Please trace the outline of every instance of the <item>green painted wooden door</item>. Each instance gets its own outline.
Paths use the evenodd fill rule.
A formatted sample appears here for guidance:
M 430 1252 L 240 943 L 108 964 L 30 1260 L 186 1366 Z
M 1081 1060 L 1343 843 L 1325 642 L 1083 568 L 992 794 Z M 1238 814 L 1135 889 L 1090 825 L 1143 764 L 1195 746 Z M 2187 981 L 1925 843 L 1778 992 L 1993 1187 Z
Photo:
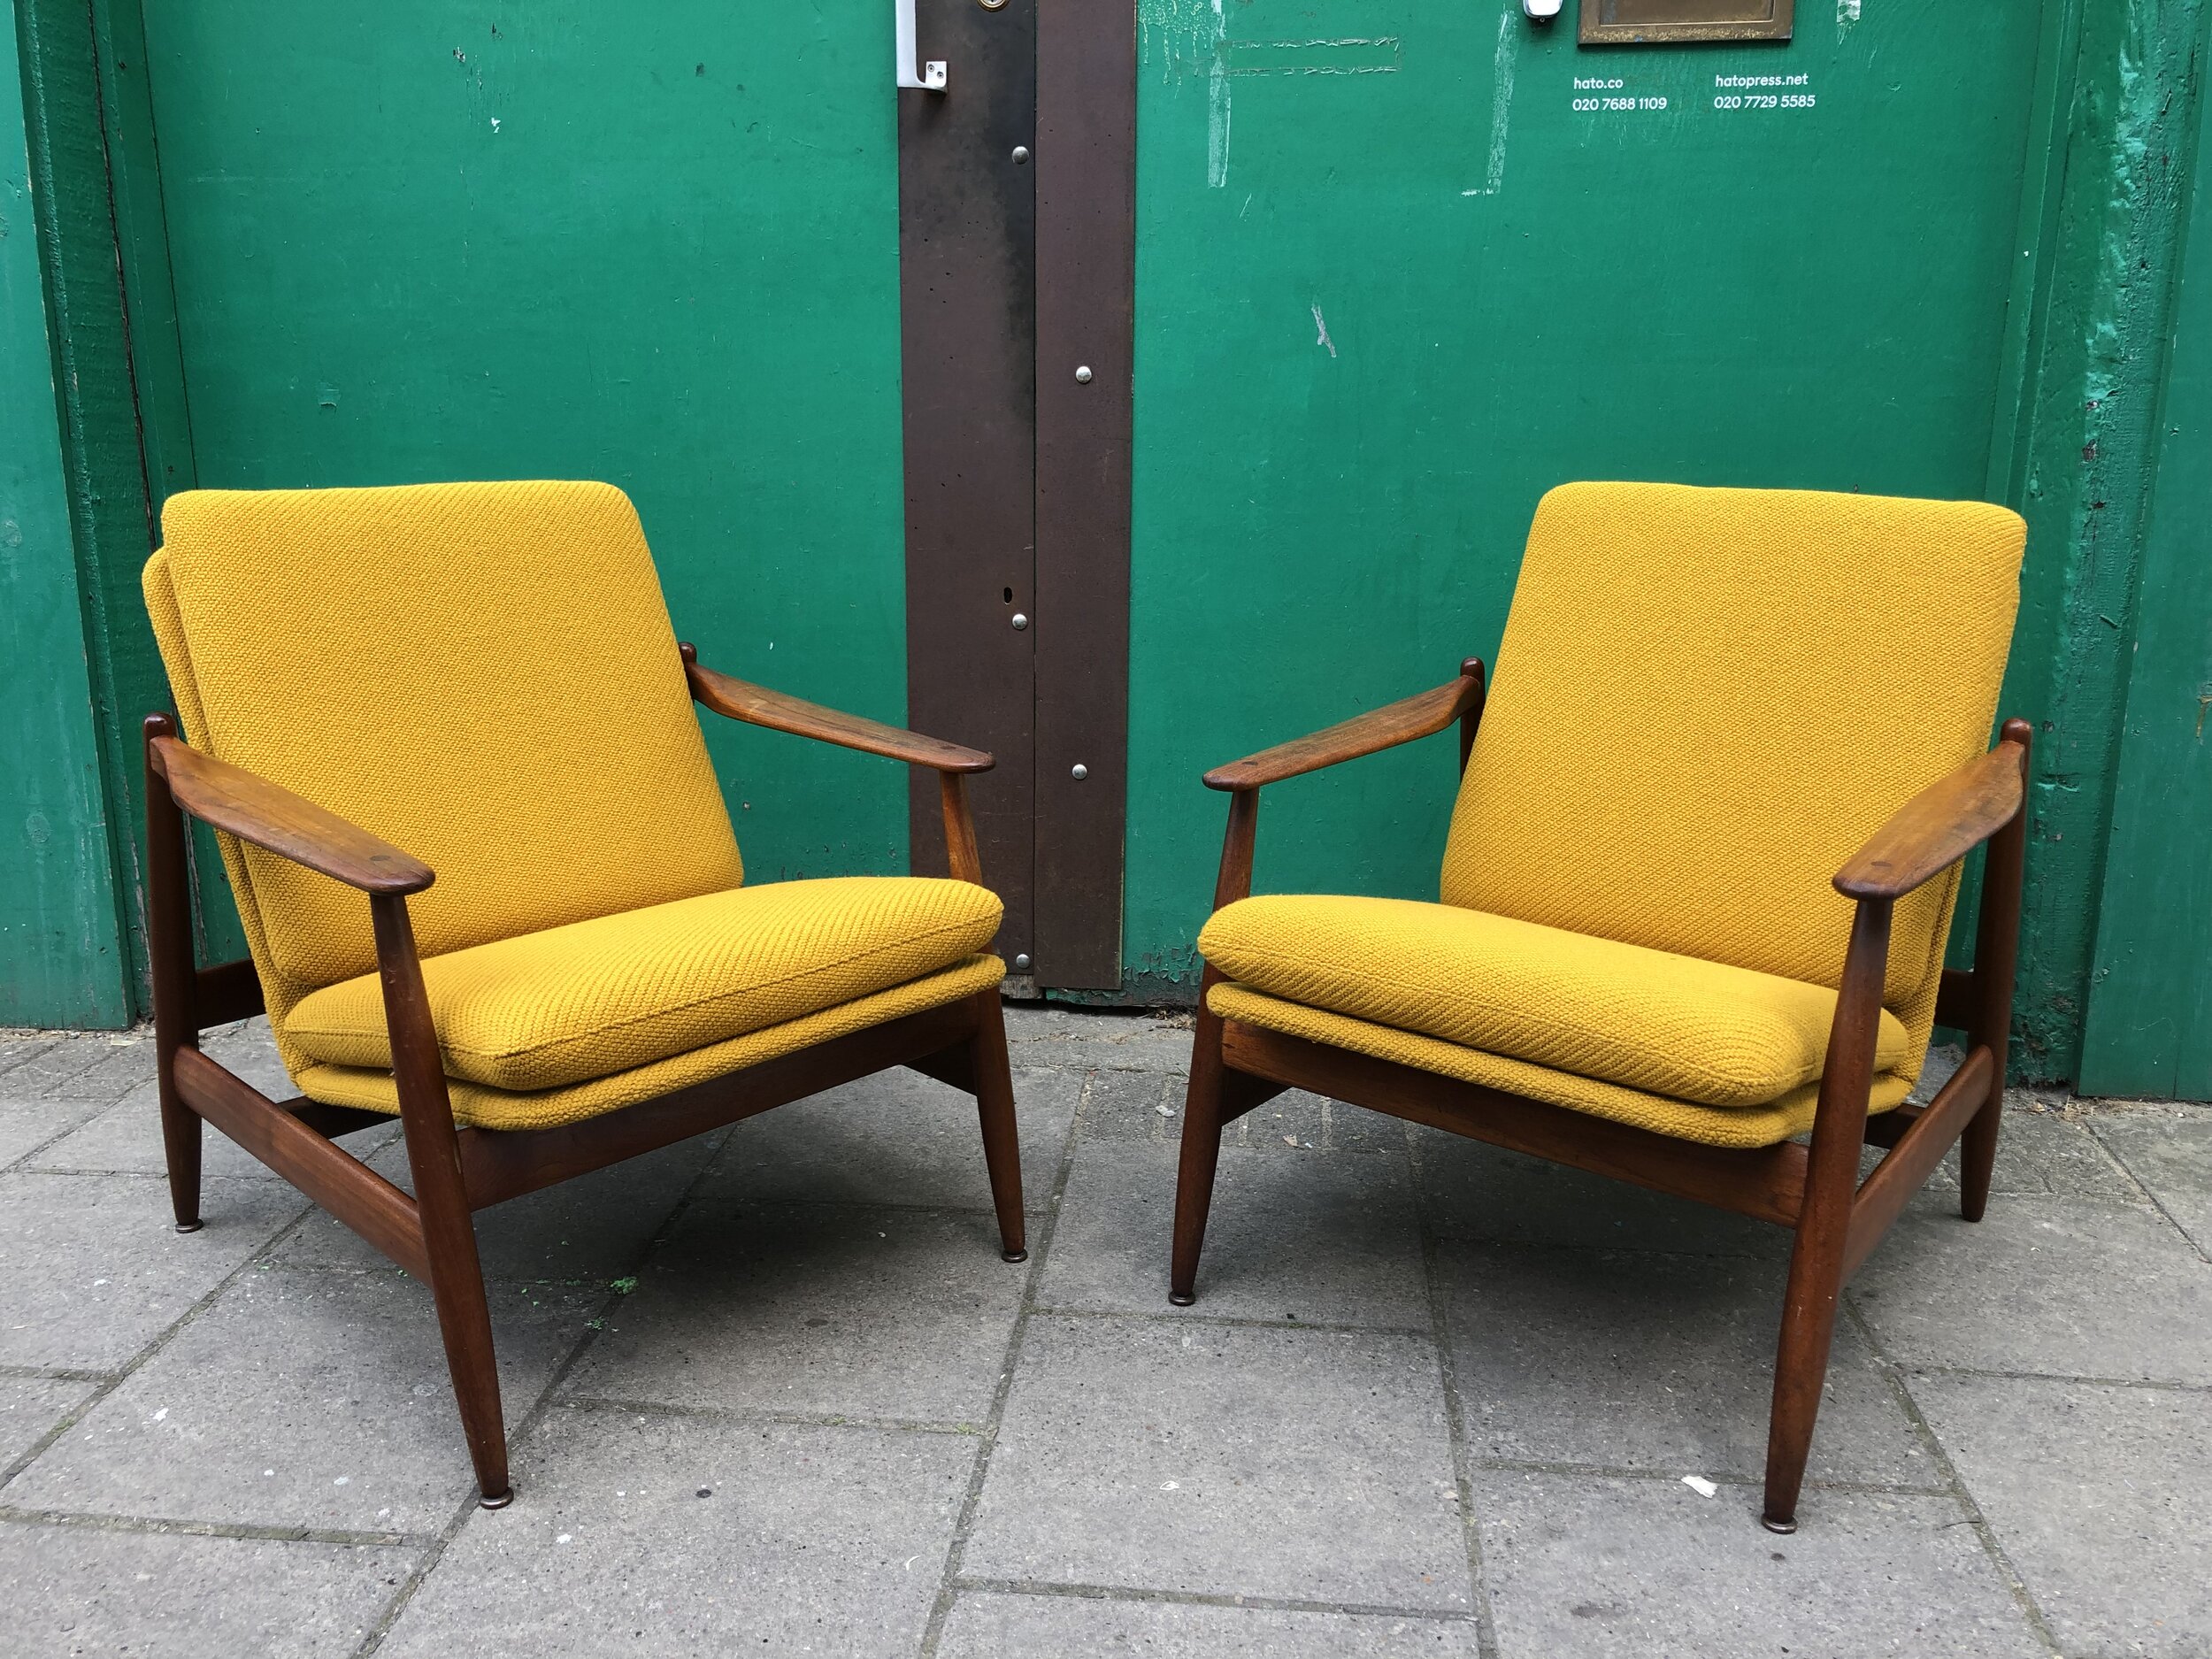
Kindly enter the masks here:
M 1782 47 L 1578 50 L 1569 14 L 1548 30 L 1525 21 L 1518 0 L 1142 0 L 1127 964 L 1160 980 L 1189 983 L 1220 838 L 1222 803 L 1197 784 L 1204 767 L 1447 679 L 1464 655 L 1494 652 L 1538 495 L 1567 479 L 1628 478 L 2001 499 L 2009 469 L 2008 300 L 2026 244 L 2016 239 L 2045 23 L 2039 5 L 1960 6 L 1931 0 L 1800 0 L 1796 40 Z M 1445 739 L 1271 790 L 1260 845 L 1259 887 L 1432 895 L 1453 787 L 1453 749 Z
M 801 695 L 895 721 L 905 701 L 896 164 L 888 7 L 547 4 L 461 12 L 414 0 L 367 7 L 264 0 L 144 0 L 144 50 L 174 307 L 178 386 L 141 385 L 159 488 L 352 485 L 480 477 L 590 477 L 617 482 L 638 504 L 679 628 L 710 661 Z M 893 764 L 718 722 L 711 738 L 750 872 L 759 878 L 905 868 L 906 780 Z M 159 361 L 165 342 L 141 341 L 141 365 Z
M 2162 442 L 2141 576 L 2141 591 L 2078 1082 L 2082 1094 L 2212 1100 L 2212 857 L 2206 846 L 2212 818 L 2212 473 L 2202 459 L 2212 439 L 2212 122 L 2200 127 L 2165 403 Z

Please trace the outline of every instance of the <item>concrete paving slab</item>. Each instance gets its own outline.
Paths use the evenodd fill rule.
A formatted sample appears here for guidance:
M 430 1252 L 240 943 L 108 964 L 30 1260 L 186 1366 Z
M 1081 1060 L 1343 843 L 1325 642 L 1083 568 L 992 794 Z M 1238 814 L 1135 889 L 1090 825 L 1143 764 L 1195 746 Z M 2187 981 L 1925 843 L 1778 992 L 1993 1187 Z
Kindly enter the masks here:
M 7 1073 L 46 1054 L 68 1039 L 64 1033 L 35 1030 L 12 1029 L 0 1032 L 0 1087 L 4 1087 L 4 1080 Z
M 162 1136 L 157 1084 L 150 1079 L 133 1088 L 114 1104 L 100 1110 L 81 1126 L 26 1160 L 22 1167 L 35 1170 L 166 1175 L 167 1163 Z M 203 1174 L 241 1179 L 282 1179 L 211 1124 L 202 1125 Z M 396 1120 L 347 1136 L 341 1144 L 357 1157 L 366 1156 L 398 1137 Z
M 2027 1659 L 2048 1655 L 1955 1502 L 1947 1497 L 1820 1491 L 1807 1494 L 1796 1536 L 1778 1538 L 1757 1525 L 1755 1490 L 1725 1486 L 1710 1500 L 1677 1482 L 1494 1471 L 1476 1480 L 1484 1569 L 1501 1659 L 1761 1659 L 1816 1655 L 1824 1659 Z
M 10 1096 L 5 1091 L 5 1078 L 0 1078 L 0 1170 L 19 1163 L 47 1143 L 63 1136 L 104 1110 L 101 1102 Z
M 1210 1318 L 1237 1318 L 1428 1330 L 1431 1319 L 1408 1168 L 1403 1158 L 1316 1152 L 1279 1158 L 1234 1147 L 1222 1150 L 1194 1307 L 1177 1310 L 1166 1299 L 1178 1153 L 1173 1147 L 1084 1142 L 1075 1158 L 1037 1298 L 1041 1307 Z
M 428 1288 L 402 1275 L 255 1269 L 234 1281 L 217 1301 L 4 1489 L 0 1501 L 21 1509 L 375 1532 L 428 1532 L 442 1527 L 473 1485 Z M 542 1392 L 556 1365 L 584 1335 L 587 1313 L 599 1300 L 569 1289 L 493 1286 L 491 1300 L 507 1422 L 518 1423 Z
M 1330 1130 L 1328 1103 L 1322 1097 L 1305 1091 L 1290 1089 L 1230 1124 L 1223 1135 L 1224 1147 L 1242 1147 L 1270 1153 L 1309 1152 L 1326 1148 Z M 1179 1141 L 1181 1121 L 1179 1114 L 1172 1136 Z
M 1793 1234 L 1782 1227 L 1432 1129 L 1417 1126 L 1412 1133 L 1424 1224 L 1443 1239 L 1744 1256 L 1787 1260 Z
M 758 1203 L 813 1202 L 992 1210 L 975 1098 L 914 1071 L 886 1071 L 737 1124 L 710 1185 L 723 1197 Z M 1074 1074 L 1024 1068 L 1014 1078 L 1026 1210 L 1040 1213 L 1048 1204 L 1064 1142 L 1073 1123 L 1082 1079 Z
M 519 1450 L 517 1504 L 503 1512 L 474 1514 L 393 1627 L 380 1659 L 451 1659 L 496 1632 L 496 1650 L 542 1659 L 738 1653 L 907 1656 L 918 1651 L 978 1445 L 970 1436 L 773 1425 L 736 1425 L 708 1419 L 555 1409 Z
M 1048 1004 L 1025 1007 L 1010 1005 L 1005 1010 L 1010 1049 L 1016 1066 L 1048 1066 L 1074 1071 L 1118 1069 L 1182 1073 L 1187 1069 L 1193 1039 L 1191 1028 L 1178 1019 L 1163 1019 L 1148 1010 L 1091 1010 Z
M 1336 1659 L 1353 1654 L 1371 1659 L 1472 1659 L 1479 1649 L 1473 1619 L 1298 1611 L 1090 1596 L 964 1592 L 955 1603 L 937 1650 L 940 1659 L 1035 1659 L 1041 1655 L 1143 1655 L 1145 1659 Z
M 1124 1586 L 1392 1608 L 1472 1611 L 1472 1597 L 1436 1356 L 1426 1337 L 1040 1316 L 1030 1322 L 962 1567 L 967 1577 L 996 1582 Z
M 203 1231 L 178 1235 L 165 1182 L 139 1175 L 58 1175 L 19 1171 L 0 1177 L 0 1281 L 9 1291 L 0 1308 L 0 1363 L 58 1369 L 112 1370 L 122 1365 L 304 1210 L 308 1202 L 279 1182 L 211 1180 L 204 1185 Z
M 149 1027 L 126 1033 L 73 1033 L 29 1056 L 0 1076 L 8 1094 L 18 1096 L 39 1095 L 111 1103 L 155 1074 L 155 1050 Z
M 411 1569 L 418 1552 L 410 1548 L 104 1530 L 83 1526 L 0 1522 L 0 1605 L 7 1609 L 6 1651 L 15 1659 L 61 1659 L 90 1655 L 128 1655 L 133 1659 L 207 1659 L 213 1655 L 253 1655 L 255 1659 L 340 1659 L 357 1651 Z
M 1090 1073 L 1079 1117 L 1080 1133 L 1087 1141 L 1109 1141 L 1151 1144 L 1173 1143 L 1180 1135 L 1186 1080 L 1179 1076 L 1157 1071 L 1102 1071 Z
M 814 1205 L 751 1206 L 703 1194 L 695 1199 L 568 1383 L 569 1395 L 701 1407 L 939 1424 L 980 1421 L 987 1413 L 1029 1269 L 1001 1261 L 995 1222 L 986 1214 Z
M 2212 1267 L 2164 1217 L 2152 1209 L 2079 1198 L 2016 1196 L 1992 1202 L 1983 1223 L 1965 1224 L 1939 1194 L 1916 1197 L 1847 1292 L 1868 1320 L 1886 1353 L 1909 1365 L 2212 1384 Z
M 1455 1243 L 1440 1246 L 1437 1263 L 1469 1448 L 1483 1458 L 1750 1479 L 1763 1478 L 1785 1271 L 1777 1264 L 1725 1256 L 1687 1256 Z M 1870 1353 L 1847 1320 L 1839 1328 L 1809 1470 L 1812 1478 L 1939 1488 L 1944 1479 Z
M 2202 1509 L 2205 1471 L 2212 1469 L 2212 1397 L 2202 1393 L 2014 1378 L 1923 1375 L 1909 1379 L 1910 1391 L 2070 1659 L 2110 1655 L 2197 1659 L 2212 1651 L 2212 1534 Z
M 2212 1110 L 2181 1114 L 2136 1112 L 2101 1116 L 2093 1121 L 2093 1133 L 2195 1243 L 2200 1253 L 2212 1255 Z
M 721 1141 L 716 1131 L 477 1212 L 474 1220 L 481 1269 L 488 1279 L 534 1283 L 550 1282 L 604 1287 L 614 1279 L 635 1274 L 645 1251 Z M 277 1260 L 289 1265 L 339 1266 L 370 1271 L 389 1271 L 389 1261 L 334 1217 L 319 1210 L 277 1252 Z M 385 1178 L 411 1194 L 412 1179 L 405 1146 L 397 1138 L 368 1161 Z
M 88 1381 L 33 1377 L 0 1377 L 0 1473 L 4 1473 L 74 1410 L 90 1398 L 96 1386 Z
M 2089 1123 L 2055 1113 L 2035 1102 L 2008 1107 L 2003 1118 L 1991 1193 L 2008 1195 L 2055 1194 L 2141 1204 L 2145 1196 L 2137 1184 L 2098 1141 Z M 1957 1192 L 1960 1150 L 1955 1146 L 1928 1179 L 1928 1189 Z

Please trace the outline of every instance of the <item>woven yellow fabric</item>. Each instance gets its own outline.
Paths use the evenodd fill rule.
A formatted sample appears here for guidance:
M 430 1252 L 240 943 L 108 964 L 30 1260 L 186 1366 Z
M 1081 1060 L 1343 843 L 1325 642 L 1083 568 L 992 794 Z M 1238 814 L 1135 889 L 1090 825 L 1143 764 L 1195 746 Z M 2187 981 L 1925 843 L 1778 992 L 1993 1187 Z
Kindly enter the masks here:
M 785 882 L 738 889 L 635 910 L 471 948 L 423 962 L 425 980 L 448 1076 L 510 1091 L 534 1091 L 580 1083 L 794 1019 L 938 972 L 979 952 L 997 932 L 1003 909 L 995 895 L 969 882 L 928 878 L 854 877 Z M 349 1067 L 389 1067 L 390 1056 L 380 978 L 373 972 L 311 994 L 285 1019 L 286 1034 L 314 1060 Z
M 1826 987 L 1452 906 L 1370 897 L 1271 895 L 1248 899 L 1215 912 L 1198 940 L 1204 958 L 1233 981 L 1276 997 L 1652 1094 L 1718 1108 L 1766 1106 L 1820 1077 L 1837 997 Z M 1876 1066 L 1886 1071 L 1904 1063 L 1909 1045 L 1905 1027 L 1886 1010 L 1880 1019 Z
M 591 483 L 535 482 L 303 491 L 184 492 L 163 509 L 164 549 L 145 572 L 149 605 L 191 742 L 325 806 L 428 863 L 437 884 L 410 902 L 419 947 L 433 956 L 512 935 L 740 886 L 742 865 L 692 707 L 656 574 L 633 508 L 618 489 Z M 278 1005 L 374 966 L 365 900 L 348 888 L 254 848 L 225 849 L 265 988 Z
M 1985 749 L 2013 625 L 2024 526 L 1999 507 L 1794 492 L 1717 490 L 1640 484 L 1576 484 L 1547 495 L 1535 518 L 1471 761 L 1455 811 L 1440 888 L 1447 903 L 1832 987 L 1839 982 L 1851 906 L 1831 887 L 1832 874 L 1897 806 Z M 1896 908 L 1885 1001 L 1893 1010 L 1932 1004 L 1956 878 L 1936 880 Z M 1908 1071 L 1917 1071 L 1929 1029 L 1909 1019 Z
M 1776 1144 L 1812 1127 L 1819 1085 L 1807 1084 L 1769 1105 L 1754 1108 L 1713 1108 L 1663 1097 L 1272 997 L 1240 984 L 1216 984 L 1208 999 L 1210 1010 L 1225 1018 L 1492 1087 L 1683 1140 L 1732 1148 Z M 1912 1076 L 1888 1071 L 1875 1078 L 1869 1109 L 1873 1114 L 1893 1109 L 1905 1100 L 1912 1087 Z
M 556 1127 L 657 1098 L 670 1092 L 741 1071 L 873 1025 L 934 1008 L 999 986 L 1004 975 L 1003 963 L 987 955 L 970 959 L 941 972 L 790 1021 L 583 1084 L 534 1093 L 512 1093 L 461 1080 L 449 1084 L 455 1118 L 464 1125 L 506 1131 Z M 314 1100 L 391 1114 L 399 1111 L 396 1087 L 389 1071 L 310 1064 L 296 1079 L 304 1094 Z

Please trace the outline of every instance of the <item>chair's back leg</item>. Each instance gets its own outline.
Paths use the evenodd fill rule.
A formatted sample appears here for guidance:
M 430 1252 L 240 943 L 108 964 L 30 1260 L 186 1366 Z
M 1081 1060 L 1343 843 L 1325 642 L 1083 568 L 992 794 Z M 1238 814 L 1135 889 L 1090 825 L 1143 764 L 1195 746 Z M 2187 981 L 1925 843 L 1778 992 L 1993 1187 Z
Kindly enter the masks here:
M 174 724 L 166 715 L 153 715 L 144 722 L 147 840 L 148 946 L 153 983 L 158 1099 L 169 1185 L 176 1228 L 181 1233 L 201 1228 L 202 1118 L 181 1100 L 173 1078 L 174 1056 L 180 1048 L 197 1046 L 196 986 L 185 820 L 154 760 L 153 738 L 174 735 Z
M 2024 797 L 2020 812 L 1990 841 L 1984 868 L 1973 976 L 1973 1019 L 1969 1042 L 1990 1048 L 1994 1064 L 1989 1099 L 1966 1126 L 1961 1141 L 1961 1209 L 1965 1220 L 1979 1222 L 1985 1211 L 2001 1130 L 2020 917 L 2028 813 Z M 2021 746 L 2024 777 L 2032 754 L 2032 728 L 2024 719 L 2005 721 L 2000 741 Z
M 1887 900 L 1866 900 L 1858 906 L 1826 1058 L 1786 1289 L 1776 1365 L 1763 1519 L 1770 1531 L 1791 1533 L 1829 1362 L 1871 1085 L 1892 910 Z
M 461 1419 L 485 1508 L 502 1508 L 513 1499 L 492 1331 L 447 1085 L 404 897 L 379 894 L 371 897 L 395 1077 L 434 1301 Z
M 1002 1242 L 1002 1259 L 1013 1263 L 1027 1259 L 1018 1133 L 1000 991 L 995 986 L 975 995 L 976 1027 L 969 1046 L 985 1156 Z

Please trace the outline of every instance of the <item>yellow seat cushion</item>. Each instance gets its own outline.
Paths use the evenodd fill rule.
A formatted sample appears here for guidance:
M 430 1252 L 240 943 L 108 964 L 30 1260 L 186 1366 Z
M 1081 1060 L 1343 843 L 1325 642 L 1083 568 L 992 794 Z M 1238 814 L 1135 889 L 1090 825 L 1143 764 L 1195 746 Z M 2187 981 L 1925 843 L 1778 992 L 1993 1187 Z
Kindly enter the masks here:
M 454 1118 L 465 1126 L 496 1131 L 525 1131 L 553 1128 L 659 1098 L 670 1093 L 739 1071 L 885 1023 L 995 989 L 1004 977 L 1004 964 L 994 956 L 977 956 L 925 977 L 805 1016 L 588 1082 L 540 1091 L 514 1092 L 461 1080 L 449 1081 Z M 308 1063 L 296 1079 L 308 1099 L 391 1114 L 400 1110 L 396 1083 L 389 1071 Z
M 782 882 L 709 894 L 481 944 L 425 960 L 422 971 L 449 1076 L 505 1092 L 541 1091 L 588 1082 L 781 1025 L 932 975 L 976 956 L 998 931 L 1003 906 L 989 890 L 964 881 L 924 878 L 855 877 Z M 314 1061 L 346 1068 L 388 1068 L 391 1063 L 380 982 L 373 972 L 308 994 L 284 1019 L 286 1035 Z
M 1716 1108 L 1675 1100 L 1280 999 L 1237 983 L 1220 983 L 1209 993 L 1209 1008 L 1223 1018 L 1547 1102 L 1673 1138 L 1726 1148 L 1745 1148 L 1772 1145 L 1811 1129 L 1816 1113 L 1819 1084 L 1809 1083 L 1763 1107 Z M 1869 1113 L 1888 1111 L 1905 1101 L 1913 1087 L 1912 1075 L 1893 1071 L 1877 1075 L 1870 1093 Z
M 2016 612 L 2025 526 L 2003 507 L 1809 492 L 1694 488 L 1641 483 L 1581 483 L 1547 494 L 1533 521 L 1484 714 L 1451 826 L 1440 895 L 1449 904 L 1831 988 L 1839 982 L 1852 908 L 1831 886 L 1836 870 L 1906 801 L 1987 748 Z M 1896 905 L 1884 1002 L 1906 1022 L 1913 1071 L 1924 1054 L 1957 876 L 1940 877 Z
M 1717 1108 L 1764 1107 L 1820 1077 L 1837 996 L 1832 990 L 1770 975 L 1443 904 L 1368 897 L 1271 895 L 1245 900 L 1217 911 L 1200 935 L 1200 950 L 1226 978 L 1279 998 L 1643 1092 Z M 1910 1044 L 1904 1025 L 1887 1010 L 1881 1014 L 1876 1069 L 1886 1071 L 1904 1062 Z

